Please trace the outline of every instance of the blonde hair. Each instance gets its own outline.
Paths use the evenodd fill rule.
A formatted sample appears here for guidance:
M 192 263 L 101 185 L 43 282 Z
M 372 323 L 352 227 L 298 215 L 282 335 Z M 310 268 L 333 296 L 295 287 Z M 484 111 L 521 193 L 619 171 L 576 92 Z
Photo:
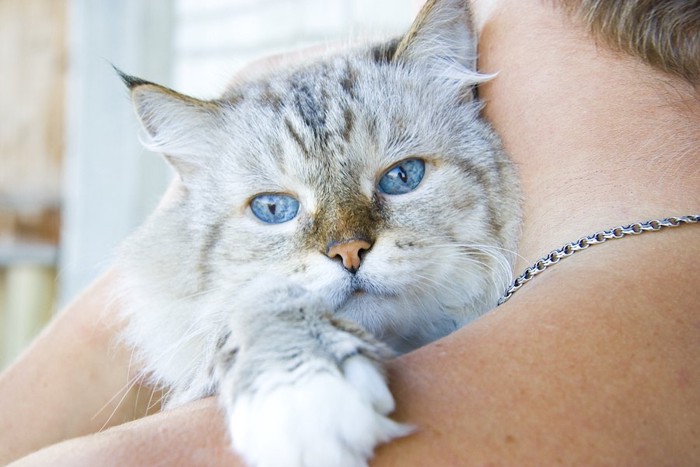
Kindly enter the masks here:
M 585 25 L 595 38 L 603 41 L 614 49 L 624 51 L 640 58 L 652 67 L 683 78 L 696 87 L 700 82 L 700 2 L 693 0 L 557 0 L 562 7 Z

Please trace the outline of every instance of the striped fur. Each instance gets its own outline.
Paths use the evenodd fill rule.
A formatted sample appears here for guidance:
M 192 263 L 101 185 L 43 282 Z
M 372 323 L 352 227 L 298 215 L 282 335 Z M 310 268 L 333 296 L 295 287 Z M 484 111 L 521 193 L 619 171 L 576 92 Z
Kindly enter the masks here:
M 236 449 L 253 465 L 291 465 L 364 465 L 375 444 L 409 432 L 387 418 L 394 403 L 383 382 L 381 362 L 392 350 L 405 352 L 445 335 L 492 308 L 509 281 L 519 222 L 519 194 L 514 170 L 490 127 L 479 116 L 481 104 L 473 98 L 473 86 L 486 79 L 473 68 L 475 48 L 464 0 L 430 0 L 406 37 L 383 44 L 358 46 L 239 81 L 219 99 L 204 102 L 124 74 L 152 149 L 163 152 L 181 176 L 180 200 L 156 214 L 123 247 L 124 290 L 131 300 L 125 339 L 134 346 L 153 381 L 170 389 L 170 406 L 220 391 Z M 390 196 L 377 191 L 381 175 L 401 160 L 419 157 L 426 162 L 426 174 L 418 188 L 407 194 Z M 286 193 L 301 201 L 298 217 L 279 225 L 264 224 L 253 216 L 248 203 L 259 193 Z M 354 274 L 326 254 L 330 247 L 352 239 L 371 245 Z M 295 436 L 279 432 L 284 458 L 274 458 L 264 447 L 271 425 L 282 427 L 297 417 L 310 420 Z M 328 411 L 338 420 L 336 430 L 313 428 Z M 318 397 L 318 407 L 307 407 L 298 397 Z M 346 395 L 342 402 L 332 396 L 333 390 Z

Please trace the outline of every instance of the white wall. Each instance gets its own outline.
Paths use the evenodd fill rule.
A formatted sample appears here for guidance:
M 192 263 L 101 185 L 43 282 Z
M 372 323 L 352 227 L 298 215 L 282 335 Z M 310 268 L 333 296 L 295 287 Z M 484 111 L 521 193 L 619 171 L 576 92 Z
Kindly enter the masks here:
M 138 127 L 124 86 L 112 68 L 110 62 L 130 73 L 137 73 L 147 79 L 168 82 L 171 77 L 173 8 L 172 0 L 71 0 L 69 11 L 69 60 L 67 102 L 67 129 L 64 165 L 64 181 L 62 229 L 59 265 L 60 301 L 64 303 L 69 300 L 106 267 L 116 246 L 152 209 L 170 177 L 166 168 L 158 158 L 142 150 L 137 138 Z
M 196 97 L 211 98 L 220 94 L 235 71 L 256 58 L 321 42 L 347 41 L 357 36 L 395 36 L 408 27 L 423 0 L 71 0 L 70 21 L 71 34 L 68 97 L 68 114 L 64 204 L 64 223 L 60 260 L 61 302 L 67 302 L 109 264 L 114 247 L 152 211 L 171 174 L 159 157 L 143 153 L 137 139 L 138 127 L 125 91 L 108 63 L 114 63 L 127 73 L 164 84 Z

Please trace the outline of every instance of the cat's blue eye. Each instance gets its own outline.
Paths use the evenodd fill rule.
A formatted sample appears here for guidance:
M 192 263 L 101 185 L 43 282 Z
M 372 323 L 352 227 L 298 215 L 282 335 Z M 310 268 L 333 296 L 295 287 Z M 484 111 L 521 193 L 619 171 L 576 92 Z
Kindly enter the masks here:
M 425 174 L 425 164 L 423 160 L 419 159 L 407 159 L 389 170 L 383 175 L 379 182 L 379 187 L 382 192 L 391 195 L 405 194 L 414 190 L 419 185 Z
M 290 196 L 281 194 L 263 194 L 252 199 L 250 206 L 253 213 L 257 218 L 266 223 L 275 224 L 283 223 L 291 220 L 297 215 L 299 208 L 299 202 L 294 198 Z

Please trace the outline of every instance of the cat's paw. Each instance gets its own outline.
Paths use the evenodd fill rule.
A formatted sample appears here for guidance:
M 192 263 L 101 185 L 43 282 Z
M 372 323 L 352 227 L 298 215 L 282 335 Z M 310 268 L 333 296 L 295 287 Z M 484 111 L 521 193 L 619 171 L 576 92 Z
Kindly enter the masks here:
M 346 359 L 342 366 L 342 373 L 328 369 L 309 368 L 309 372 L 291 381 L 287 372 L 265 372 L 256 383 L 255 387 L 236 396 L 228 408 L 228 421 L 234 448 L 249 465 L 257 467 L 328 467 L 349 467 L 366 466 L 376 445 L 408 434 L 413 430 L 386 417 L 394 408 L 393 398 L 387 387 L 383 376 L 373 362 L 360 355 Z

